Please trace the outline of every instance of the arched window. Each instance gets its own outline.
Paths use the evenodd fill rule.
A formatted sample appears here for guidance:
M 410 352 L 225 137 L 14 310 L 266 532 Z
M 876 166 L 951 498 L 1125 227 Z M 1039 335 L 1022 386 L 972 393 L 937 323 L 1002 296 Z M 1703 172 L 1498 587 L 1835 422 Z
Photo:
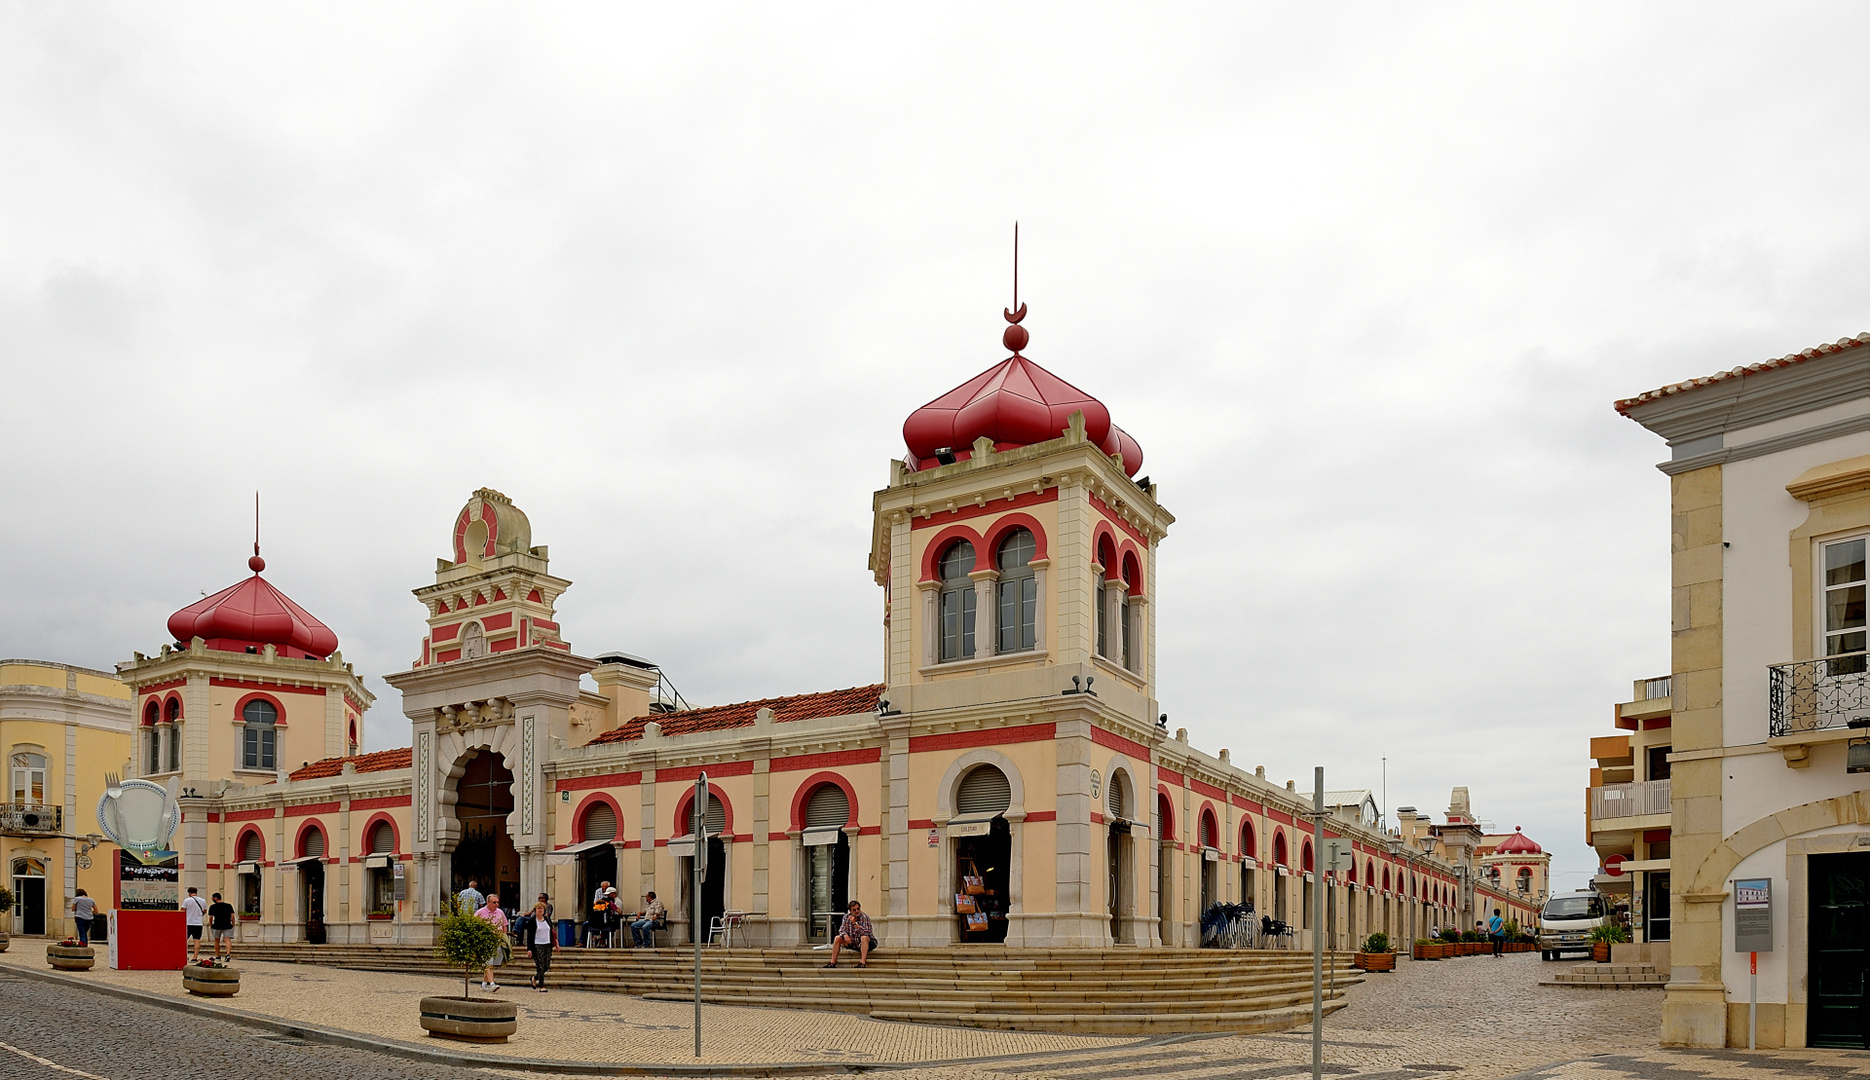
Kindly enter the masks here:
M 1099 539 L 1096 569 L 1101 568 L 1102 572 L 1098 574 L 1094 589 L 1096 637 L 1096 650 L 1098 654 L 1107 657 L 1111 654 L 1109 639 L 1109 606 L 1107 589 L 1114 587 L 1109 580 L 1114 575 L 1116 554 L 1109 536 Z
M 1173 816 L 1171 803 L 1166 794 L 1158 792 L 1153 823 L 1153 831 L 1157 839 L 1164 842 L 1173 840 Z
M 1286 840 L 1283 832 L 1276 832 L 1275 835 L 1273 848 L 1274 862 L 1279 865 L 1287 865 L 1288 855 Z
M 161 707 L 159 702 L 152 700 L 146 706 L 144 717 L 145 737 L 145 775 L 153 775 L 162 771 L 161 742 L 160 730 L 156 726 L 161 720 Z
M 972 544 L 963 540 L 954 542 L 943 554 L 939 564 L 940 581 L 939 617 L 940 625 L 940 660 L 944 662 L 972 658 L 975 654 L 975 628 L 977 600 L 973 582 L 969 576 L 976 564 L 976 553 Z
M 1391 877 L 1390 868 L 1386 865 L 1383 870 L 1382 877 L 1382 887 L 1385 892 L 1391 891 Z
M 718 836 L 726 831 L 726 809 L 717 794 L 710 790 L 707 807 L 703 816 L 704 827 L 710 836 Z M 682 809 L 677 823 L 681 835 L 692 836 L 694 807 L 691 795 L 689 802 Z
M 955 809 L 957 817 L 971 819 L 990 818 L 1004 813 L 1010 806 L 1010 782 L 1001 770 L 991 765 L 980 765 L 971 770 L 962 780 L 957 790 Z
M 1216 837 L 1217 830 L 1215 818 L 1211 813 L 1204 811 L 1201 815 L 1199 825 L 1199 843 L 1202 848 L 1217 848 Z
M 242 709 L 243 731 L 243 769 L 269 771 L 276 768 L 276 727 L 278 716 L 276 707 L 266 700 L 257 698 L 248 702 Z
M 1374 863 L 1367 859 L 1364 876 L 1364 882 L 1367 886 L 1374 885 L 1376 881 Z
M 390 854 L 395 852 L 397 847 L 395 829 L 388 821 L 379 821 L 372 829 L 369 836 L 369 854 Z
M 806 803 L 804 815 L 805 829 L 844 828 L 849 821 L 850 810 L 848 797 L 842 788 L 832 783 L 823 783 L 811 793 Z
M 349 756 L 357 756 L 359 748 L 356 719 L 348 721 L 348 729 L 347 752 Z
M 1531 891 L 1532 871 L 1529 867 L 1521 867 L 1517 874 L 1517 883 L 1518 891 L 1522 893 L 1528 893 Z
M 1131 598 L 1140 575 L 1133 557 L 1127 554 L 1123 558 L 1118 606 L 1119 624 L 1121 628 L 1121 662 L 1125 668 L 1135 670 L 1136 666 L 1133 645 L 1134 637 L 1132 622 Z
M 241 837 L 240 862 L 264 862 L 264 844 L 261 834 L 256 830 L 249 830 Z
M 1131 820 L 1133 813 L 1127 773 L 1122 770 L 1113 770 L 1106 791 L 1106 817 L 1112 820 Z
M 594 803 L 586 810 L 582 825 L 581 834 L 584 841 L 611 841 L 616 838 L 618 827 L 617 817 L 614 808 L 606 802 L 599 801 Z
M 179 771 L 181 767 L 181 741 L 180 734 L 174 727 L 182 718 L 182 704 L 179 697 L 172 697 L 167 700 L 165 710 L 165 720 L 171 727 L 165 738 L 168 745 L 167 758 L 167 771 Z
M 45 788 L 47 760 L 44 755 L 30 751 L 16 749 L 11 758 L 11 801 L 16 805 L 42 806 L 45 801 Z
M 317 826 L 311 826 L 300 836 L 300 857 L 324 857 L 326 849 L 326 843 L 324 834 L 321 828 Z
M 1301 870 L 1305 872 L 1312 872 L 1314 868 L 1314 855 L 1312 845 L 1308 841 L 1302 844 L 1301 855 Z
M 1029 564 L 1036 550 L 1035 537 L 1024 527 L 1012 530 L 1000 543 L 996 560 L 999 577 L 997 584 L 997 607 L 998 652 L 1009 653 L 1034 649 L 1036 644 L 1037 587 L 1035 570 Z
M 1242 822 L 1240 845 L 1240 854 L 1246 857 L 1257 858 L 1256 836 L 1251 820 L 1247 819 Z

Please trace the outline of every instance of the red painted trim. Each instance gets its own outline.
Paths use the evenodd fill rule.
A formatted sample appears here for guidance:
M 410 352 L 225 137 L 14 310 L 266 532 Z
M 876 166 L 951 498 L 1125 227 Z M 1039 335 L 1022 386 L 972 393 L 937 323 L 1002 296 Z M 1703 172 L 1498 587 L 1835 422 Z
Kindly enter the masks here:
M 1053 722 L 1020 726 L 914 737 L 909 740 L 909 751 L 913 753 L 1052 740 L 1056 733 L 1056 726 Z
M 569 644 L 561 641 L 548 641 L 538 643 L 546 647 L 562 650 L 569 653 L 570 649 Z
M 1257 833 L 1250 818 L 1242 818 L 1241 836 L 1238 842 L 1241 854 L 1257 858 Z
M 1265 811 L 1265 815 L 1272 820 L 1296 828 L 1296 824 L 1293 818 L 1274 808 L 1268 807 Z
M 1093 824 L 1104 824 L 1105 820 L 1104 816 L 1101 812 L 1093 811 L 1091 817 Z
M 363 839 L 363 846 L 368 847 L 376 825 L 380 822 L 389 823 L 394 840 L 391 853 L 367 852 L 365 854 L 395 854 L 400 851 L 400 828 L 392 816 L 386 813 L 379 812 L 371 815 L 358 835 Z M 353 856 L 354 862 L 363 856 Z
M 539 590 L 535 588 L 530 590 L 526 597 L 526 601 L 536 604 L 544 604 Z
M 1300 871 L 1315 872 L 1315 860 L 1313 847 L 1310 838 L 1306 838 L 1301 842 L 1300 865 Z
M 685 791 L 678 801 L 672 821 L 676 827 L 670 836 L 680 836 L 688 834 L 692 825 L 691 808 L 694 801 L 694 791 L 692 787 Z M 719 787 L 710 784 L 710 794 L 722 803 L 725 819 L 723 833 L 733 835 L 734 808 L 726 795 Z M 665 843 L 659 839 L 658 844 Z
M 1137 530 L 1126 522 L 1109 507 L 1101 498 L 1094 494 L 1089 494 L 1089 500 L 1092 506 L 1097 509 L 1112 526 L 1127 535 L 1142 547 L 1148 548 L 1148 540 Z
M 956 524 L 945 528 L 931 539 L 923 551 L 920 582 L 938 581 L 938 564 L 940 556 L 954 540 L 964 539 L 973 545 L 976 557 L 975 570 L 989 569 L 985 556 L 984 542 L 978 533 L 968 526 Z
M 288 687 L 273 682 L 254 679 L 226 679 L 218 677 L 210 677 L 210 686 L 237 688 L 250 686 L 263 687 L 275 693 L 286 694 L 298 694 L 322 698 L 326 696 L 326 691 L 321 688 Z
M 859 828 L 859 836 L 872 836 L 881 835 L 881 826 L 867 826 Z
M 512 650 L 518 647 L 519 643 L 517 637 L 508 637 L 488 642 L 490 653 L 499 653 Z
M 1265 810 L 1263 805 L 1238 795 L 1232 795 L 1231 800 L 1235 807 L 1257 814 L 1264 814 Z
M 238 699 L 233 710 L 235 720 L 244 722 L 244 710 L 246 705 L 256 700 L 262 700 L 271 704 L 276 711 L 275 727 L 284 728 L 288 726 L 288 713 L 282 701 L 271 692 L 249 692 Z
M 995 520 L 983 534 L 983 540 L 990 564 L 1006 534 L 1016 528 L 1025 528 L 1033 534 L 1035 543 L 1034 559 L 1049 559 L 1045 531 L 1040 522 L 1029 514 L 1016 512 L 1007 514 Z M 993 510 L 993 504 L 989 504 L 988 510 Z
M 972 505 L 958 506 L 951 512 L 944 510 L 925 518 L 912 519 L 912 530 L 943 526 L 980 517 L 1057 501 L 1058 489 L 1052 486 L 1040 493 L 1027 492 L 1017 495 L 1010 501 L 1003 498 L 989 500 L 985 506 Z
M 1215 842 L 1212 846 L 1220 849 L 1223 840 L 1219 823 L 1219 817 L 1212 803 L 1204 801 L 1198 812 L 1198 821 L 1203 822 L 1207 825 L 1207 831 Z M 1200 840 L 1200 831 L 1198 830 L 1195 838 L 1198 844 Z
M 315 829 L 323 835 L 328 859 L 335 858 L 332 854 L 332 842 L 330 833 L 318 818 L 310 818 L 301 824 L 296 834 L 292 850 L 295 854 L 295 858 L 304 856 L 305 839 L 309 832 Z
M 1227 794 L 1221 789 L 1198 779 L 1191 779 L 1189 787 L 1195 792 L 1212 799 L 1217 799 L 1226 802 Z
M 634 786 L 640 784 L 642 776 L 640 771 L 589 776 L 562 778 L 555 783 L 554 790 L 583 790 L 608 787 Z
M 270 819 L 275 818 L 275 811 L 269 808 L 235 812 L 228 812 L 224 814 L 223 821 L 230 823 L 234 822 Z
M 595 804 L 608 804 L 613 811 L 617 836 L 625 835 L 625 818 L 621 807 L 613 797 L 603 791 L 595 791 L 580 801 L 573 813 L 573 843 L 581 843 L 586 839 L 583 833 L 586 816 L 590 807 Z
M 1101 569 L 1105 581 L 1113 578 L 1117 572 L 1117 542 L 1115 532 L 1109 522 L 1099 518 L 1093 530 L 1093 542 L 1091 546 L 1094 564 Z M 1106 552 L 1109 557 L 1106 561 Z
M 656 770 L 654 781 L 659 784 L 669 782 L 693 782 L 706 772 L 711 779 L 718 777 L 749 775 L 753 774 L 753 763 L 749 760 L 716 763 L 712 765 L 661 769 Z
M 440 642 L 455 640 L 464 624 L 458 622 L 433 628 L 430 636 L 432 641 Z
M 1135 759 L 1140 763 L 1147 763 L 1149 759 L 1149 750 L 1144 745 L 1097 727 L 1093 727 L 1091 737 L 1094 744 L 1117 750 Z
M 1144 579 L 1141 561 L 1134 546 L 1127 541 L 1119 552 L 1119 562 L 1121 567 L 1127 564 L 1129 589 L 1130 596 L 1145 596 Z
M 164 722 L 173 722 L 177 720 L 187 720 L 182 707 L 182 699 L 178 693 L 171 691 L 164 695 L 162 702 L 162 714 Z M 171 709 L 171 703 L 175 704 L 175 709 Z
M 237 833 L 234 851 L 237 861 L 246 861 L 239 858 L 244 849 L 245 837 L 250 833 L 259 837 L 261 857 L 257 862 L 265 863 L 266 838 L 263 830 L 251 825 L 245 825 Z
M 360 811 L 384 808 L 397 808 L 408 809 L 411 805 L 411 799 L 406 796 L 389 796 L 366 799 L 355 799 L 351 801 L 350 806 L 351 811 Z
M 1174 798 L 1170 795 L 1166 785 L 1159 784 L 1157 789 L 1158 799 L 1156 808 L 1163 820 L 1163 834 L 1158 840 L 1173 840 L 1176 834 Z
M 477 591 L 474 595 L 472 606 L 484 606 L 487 601 L 483 594 Z
M 790 820 L 794 829 L 801 830 L 805 828 L 803 817 L 808 796 L 826 783 L 831 784 L 842 790 L 847 798 L 848 816 L 845 827 L 856 827 L 859 823 L 859 802 L 853 785 L 843 776 L 833 771 L 821 771 L 810 776 L 796 787 L 791 802 Z
M 483 631 L 490 631 L 506 629 L 512 626 L 513 620 L 513 615 L 510 611 L 502 613 L 488 615 L 482 619 Z M 504 599 L 503 595 L 497 599 Z
M 910 829 L 932 829 L 936 827 L 933 819 L 913 819 L 908 822 L 907 827 Z
M 334 813 L 339 811 L 340 803 L 336 801 L 325 802 L 285 808 L 285 816 L 288 818 L 305 816 L 323 813 Z
M 1288 865 L 1290 854 L 1289 846 L 1283 829 L 1275 828 L 1274 837 L 1271 849 L 1274 865 Z
M 774 773 L 809 770 L 881 762 L 881 748 L 868 748 L 855 750 L 774 758 L 770 760 L 769 771 Z
M 1055 811 L 1040 811 L 1029 813 L 1025 819 L 1026 823 L 1049 822 L 1055 821 L 1057 816 Z
M 462 651 L 458 649 L 437 651 L 433 659 L 438 663 L 458 661 Z
M 560 626 L 555 622 L 543 619 L 536 618 L 532 620 L 534 627 L 543 627 L 552 630 L 559 630 Z
M 1657 718 L 1645 719 L 1641 723 L 1642 730 L 1654 730 L 1671 727 L 1672 721 L 1672 717 L 1661 717 Z
M 136 687 L 135 692 L 141 694 L 159 694 L 164 691 L 184 687 L 187 681 L 184 677 Z
M 1158 765 L 1157 774 L 1160 781 L 1182 787 L 1186 785 L 1185 777 L 1180 773 L 1165 766 Z
M 161 721 L 162 704 L 160 697 L 152 696 L 146 700 L 142 710 L 142 716 L 140 726 L 154 726 Z

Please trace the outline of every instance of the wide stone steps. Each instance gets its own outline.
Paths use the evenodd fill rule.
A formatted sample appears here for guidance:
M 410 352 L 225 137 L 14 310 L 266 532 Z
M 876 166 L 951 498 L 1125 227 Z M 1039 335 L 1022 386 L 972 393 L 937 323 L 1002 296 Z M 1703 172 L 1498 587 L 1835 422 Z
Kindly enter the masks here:
M 1650 963 L 1621 964 L 1615 963 L 1587 963 L 1574 966 L 1571 970 L 1557 974 L 1552 979 L 1544 981 L 1540 985 L 1578 987 L 1594 989 L 1636 989 L 1665 987 L 1669 980 L 1669 974 L 1657 971 Z
M 1310 1022 L 1311 964 L 1309 955 L 1280 951 L 1091 949 L 1087 950 L 969 948 L 963 950 L 892 949 L 875 956 L 864 970 L 845 958 L 836 970 L 825 970 L 828 952 L 808 949 L 705 949 L 702 956 L 702 1000 L 715 1004 L 826 1009 L 901 1021 L 1031 1031 L 1119 1034 L 1278 1030 Z M 659 1000 L 693 1000 L 693 953 L 690 949 L 616 950 L 565 948 L 555 954 L 550 980 L 557 987 L 626 993 Z M 322 946 L 244 945 L 243 958 L 328 965 L 363 970 L 459 974 L 426 947 L 386 945 Z M 1342 990 L 1362 979 L 1345 953 L 1328 955 L 1326 1010 L 1342 1008 Z M 530 960 L 520 953 L 504 971 L 512 984 L 530 973 Z

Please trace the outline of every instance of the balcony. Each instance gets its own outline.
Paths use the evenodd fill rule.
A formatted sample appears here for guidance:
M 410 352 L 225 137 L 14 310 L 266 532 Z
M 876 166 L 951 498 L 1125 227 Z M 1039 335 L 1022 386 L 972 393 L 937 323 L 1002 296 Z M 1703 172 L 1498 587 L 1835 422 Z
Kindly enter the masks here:
M 56 836 L 63 833 L 62 807 L 34 804 L 0 805 L 0 835 L 19 836 Z
M 1809 733 L 1848 730 L 1852 721 L 1870 722 L 1870 674 L 1866 673 L 1866 654 L 1860 653 L 1773 666 L 1769 667 L 1769 735 L 1775 738 L 1795 737 Z
M 1590 789 L 1590 807 L 1592 830 L 1596 831 L 1662 827 L 1671 813 L 1670 779 L 1604 785 Z M 1638 821 L 1656 818 L 1663 820 Z

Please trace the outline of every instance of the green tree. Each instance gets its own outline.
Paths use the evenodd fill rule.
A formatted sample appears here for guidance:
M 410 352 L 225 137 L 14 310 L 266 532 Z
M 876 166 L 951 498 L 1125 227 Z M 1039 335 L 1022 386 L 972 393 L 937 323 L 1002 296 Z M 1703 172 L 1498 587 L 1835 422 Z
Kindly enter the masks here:
M 504 944 L 501 933 L 488 922 L 462 910 L 458 900 L 451 897 L 444 912 L 437 917 L 434 946 L 439 957 L 452 964 L 462 966 L 464 973 L 463 1000 L 470 998 L 469 984 L 472 973 L 477 969 L 484 969 Z

